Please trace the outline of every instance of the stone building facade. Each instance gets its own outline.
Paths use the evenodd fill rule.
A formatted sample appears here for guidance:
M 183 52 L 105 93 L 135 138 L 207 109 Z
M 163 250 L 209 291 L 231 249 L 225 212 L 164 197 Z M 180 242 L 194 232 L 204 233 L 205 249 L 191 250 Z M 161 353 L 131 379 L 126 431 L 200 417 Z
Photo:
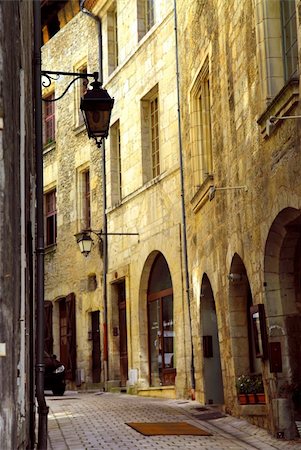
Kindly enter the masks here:
M 300 119 L 278 119 L 299 114 L 300 1 L 263 0 L 234 2 L 212 1 L 100 1 L 80 2 L 101 20 L 102 62 L 104 86 L 115 100 L 109 135 L 101 152 L 87 138 L 76 113 L 81 87 L 76 85 L 45 115 L 55 117 L 55 138 L 45 142 L 45 195 L 56 200 L 57 236 L 49 245 L 46 257 L 46 296 L 51 314 L 48 343 L 61 358 L 67 318 L 74 334 L 66 348 L 77 349 L 70 367 L 75 382 L 83 387 L 93 382 L 93 317 L 100 326 L 100 380 L 105 388 L 122 388 L 138 394 L 185 398 L 194 396 L 204 404 L 222 404 L 228 413 L 244 417 L 280 436 L 293 437 L 300 411 L 292 396 L 301 380 L 298 366 L 300 331 Z M 85 70 L 92 72 L 98 68 L 97 20 L 81 11 L 74 15 L 43 47 L 43 67 L 66 71 Z M 85 260 L 80 253 L 72 236 L 83 228 L 102 229 L 107 222 L 108 257 L 106 262 L 96 246 Z M 239 376 L 256 375 L 263 381 L 266 404 L 240 405 L 236 385 Z M 64 82 L 55 81 L 55 95 L 61 94 Z M 85 215 L 88 195 L 90 204 L 90 223 Z M 52 94 L 53 85 L 44 91 L 45 97 Z M 101 166 L 101 155 L 105 155 L 105 167 Z M 68 316 L 70 303 L 75 313 Z M 101 200 L 105 188 L 105 209 Z M 53 233 L 55 220 L 49 218 Z M 101 174 L 105 168 L 106 182 Z
M 145 2 L 130 1 L 125 4 L 110 2 L 94 2 L 92 13 L 102 20 L 103 76 L 104 86 L 115 100 L 111 121 L 110 136 L 101 152 L 88 140 L 78 115 L 79 99 L 83 88 L 75 84 L 63 98 L 51 104 L 45 102 L 44 129 L 44 174 L 46 253 L 45 258 L 45 274 L 46 349 L 58 355 L 68 368 L 71 385 L 84 388 L 95 382 L 93 374 L 93 319 L 97 324 L 96 328 L 100 342 L 98 358 L 101 362 L 99 380 L 105 388 L 122 387 L 146 395 L 187 395 L 187 370 L 176 370 L 176 364 L 186 369 L 189 344 L 187 325 L 187 307 L 183 316 L 184 291 L 182 277 L 181 218 L 176 81 L 174 19 L 172 2 L 147 11 Z M 43 69 L 75 72 L 84 69 L 91 73 L 98 69 L 97 22 L 89 15 L 77 11 L 48 41 L 50 24 L 44 23 Z M 107 306 L 104 300 L 103 271 L 103 256 L 96 245 L 86 259 L 80 254 L 73 236 L 83 229 L 101 230 L 103 226 L 101 155 L 106 150 L 106 217 L 108 228 Z M 67 83 L 60 79 L 43 90 L 45 100 L 60 96 Z M 90 218 L 88 224 L 84 209 L 87 205 L 87 194 L 89 194 Z M 152 375 L 150 375 L 149 348 L 152 338 Z M 154 291 L 147 302 L 151 279 Z M 154 327 L 153 335 L 148 337 L 148 326 Z M 89 187 L 84 183 L 89 170 Z M 152 319 L 148 319 L 147 310 L 152 310 Z M 104 356 L 109 355 L 107 368 Z
M 66 367 L 67 379 L 71 386 L 89 386 L 90 383 L 101 383 L 101 344 L 100 329 L 103 325 L 102 290 L 102 260 L 99 247 L 95 245 L 89 257 L 85 258 L 80 252 L 74 236 L 82 229 L 92 228 L 99 231 L 102 227 L 102 206 L 101 153 L 94 143 L 89 142 L 79 107 L 80 98 L 86 87 L 79 79 L 60 100 L 53 102 L 43 102 L 44 114 L 44 182 L 45 226 L 45 284 L 46 350 L 57 355 Z M 79 12 L 79 2 L 64 2 L 47 23 L 47 15 L 42 23 L 43 27 L 44 44 L 42 48 L 42 69 L 75 73 L 98 71 L 97 25 L 91 17 Z M 59 98 L 73 77 L 61 77 L 51 83 L 44 77 L 43 99 L 48 100 Z M 53 24 L 61 23 L 61 29 L 56 29 Z
M 291 437 L 297 435 L 294 420 L 300 420 L 300 345 L 301 333 L 300 290 L 301 195 L 300 172 L 300 118 L 280 119 L 286 116 L 300 116 L 300 69 L 300 1 L 243 1 L 239 2 L 203 1 L 186 2 L 178 0 L 178 13 L 179 59 L 181 63 L 181 103 L 188 243 L 189 263 L 192 288 L 193 332 L 195 347 L 196 392 L 199 400 L 206 403 L 224 398 L 225 410 L 236 415 L 244 416 L 279 436 Z M 237 376 L 255 374 L 262 375 L 266 400 L 264 405 L 242 405 L 238 402 L 236 388 Z M 208 338 L 213 348 L 208 356 Z
M 177 89 L 173 1 L 149 2 L 132 0 L 124 2 L 97 2 L 93 11 L 101 17 L 103 29 L 103 60 L 105 87 L 115 99 L 107 148 L 107 211 L 108 231 L 112 233 L 137 233 L 138 235 L 119 235 L 108 236 L 108 272 L 107 276 L 108 306 L 109 384 L 123 386 L 140 395 L 177 396 L 187 396 L 189 387 L 189 334 L 188 313 L 183 280 L 182 216 L 181 203 L 177 103 Z
M 32 2 L 0 2 L 0 230 L 1 234 L 0 249 L 0 449 L 20 449 L 33 448 L 35 444 L 34 349 L 34 266 L 33 260 L 35 223 L 34 201 L 35 197 L 35 173 L 33 97 L 33 13 Z

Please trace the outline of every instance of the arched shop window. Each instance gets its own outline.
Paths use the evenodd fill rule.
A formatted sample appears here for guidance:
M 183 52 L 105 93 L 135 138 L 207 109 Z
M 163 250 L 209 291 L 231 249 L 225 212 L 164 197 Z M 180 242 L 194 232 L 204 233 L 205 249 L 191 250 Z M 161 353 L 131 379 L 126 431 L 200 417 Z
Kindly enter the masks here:
M 173 385 L 175 381 L 175 377 L 176 373 L 174 357 L 174 330 L 173 307 L 173 294 L 172 283 L 169 269 L 166 261 L 163 255 L 159 253 L 154 262 L 151 271 L 149 279 L 147 300 L 148 306 L 148 321 L 149 353 L 150 385 L 154 386 L 163 385 Z

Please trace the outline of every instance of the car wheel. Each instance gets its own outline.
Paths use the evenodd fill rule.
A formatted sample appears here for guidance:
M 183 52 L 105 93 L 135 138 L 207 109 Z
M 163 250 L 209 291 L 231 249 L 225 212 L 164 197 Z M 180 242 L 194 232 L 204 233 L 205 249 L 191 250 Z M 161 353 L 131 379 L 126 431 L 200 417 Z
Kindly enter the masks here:
M 61 386 L 59 386 L 52 389 L 53 395 L 61 396 L 64 395 L 65 389 L 65 385 Z

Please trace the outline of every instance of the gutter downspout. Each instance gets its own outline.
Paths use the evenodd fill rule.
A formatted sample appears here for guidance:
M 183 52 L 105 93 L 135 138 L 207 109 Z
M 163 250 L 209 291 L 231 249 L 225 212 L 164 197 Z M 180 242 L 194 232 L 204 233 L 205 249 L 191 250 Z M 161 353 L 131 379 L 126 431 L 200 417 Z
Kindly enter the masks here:
M 34 100 L 35 104 L 35 150 L 36 172 L 36 223 L 37 227 L 36 236 L 37 243 L 36 248 L 37 287 L 36 302 L 37 321 L 36 336 L 36 393 L 38 404 L 38 412 L 39 416 L 38 427 L 38 440 L 37 449 L 47 450 L 47 432 L 48 427 L 47 418 L 49 409 L 46 403 L 44 393 L 44 375 L 45 371 L 44 356 L 44 228 L 43 205 L 43 171 L 42 126 L 42 103 L 41 80 L 41 5 L 40 0 L 34 0 L 34 88 L 35 96 Z
M 185 193 L 184 180 L 183 155 L 181 125 L 180 104 L 180 91 L 179 68 L 178 46 L 177 27 L 177 9 L 176 0 L 174 0 L 174 17 L 175 35 L 176 57 L 176 73 L 177 85 L 178 123 L 179 145 L 180 176 L 181 190 L 182 223 L 183 231 L 183 244 L 184 264 L 186 287 L 186 295 L 188 308 L 189 326 L 190 330 L 191 350 L 190 378 L 191 382 L 191 399 L 195 401 L 195 378 L 194 355 L 194 350 L 191 315 L 191 307 L 189 273 L 188 259 L 187 242 L 186 212 L 185 209 Z
M 103 232 L 102 236 L 103 246 L 103 354 L 104 376 L 105 388 L 107 388 L 107 382 L 109 378 L 108 369 L 108 342 L 107 319 L 107 283 L 108 261 L 108 248 L 107 227 L 106 200 L 107 196 L 106 185 L 106 172 L 105 149 L 105 141 L 103 138 L 101 147 L 102 153 L 101 157 L 102 163 L 102 177 L 103 209 Z M 84 5 L 86 0 L 80 0 L 80 8 L 83 13 L 88 15 L 96 21 L 98 25 L 98 52 L 99 74 L 99 80 L 102 87 L 103 81 L 103 68 L 102 63 L 103 59 L 102 46 L 102 26 L 101 19 L 85 8 Z
M 99 80 L 102 87 L 103 81 L 103 70 L 102 63 L 103 59 L 102 46 L 102 23 L 100 18 L 84 7 L 86 0 L 80 0 L 80 8 L 83 13 L 86 14 L 92 18 L 97 22 L 98 26 L 98 52 L 99 76 Z

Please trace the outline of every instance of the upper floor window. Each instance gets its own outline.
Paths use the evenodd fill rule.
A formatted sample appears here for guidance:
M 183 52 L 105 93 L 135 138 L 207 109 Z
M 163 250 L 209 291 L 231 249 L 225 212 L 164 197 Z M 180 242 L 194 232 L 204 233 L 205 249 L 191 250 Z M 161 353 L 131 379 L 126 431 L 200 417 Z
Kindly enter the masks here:
M 119 121 L 116 121 L 110 128 L 110 142 L 111 164 L 111 196 L 113 205 L 119 202 L 122 198 L 122 176 L 121 155 L 120 132 L 120 128 Z
M 297 75 L 298 57 L 297 34 L 296 11 L 296 6 L 295 1 L 289 0 L 281 0 L 281 17 L 282 31 L 283 51 L 284 73 L 284 77 L 285 81 L 287 81 L 294 76 Z
M 260 78 L 262 81 L 262 88 L 263 98 L 266 104 L 270 102 L 281 90 L 288 81 L 297 76 L 298 72 L 297 28 L 296 9 L 296 4 L 295 0 L 278 0 L 268 1 L 257 1 L 255 8 L 256 18 L 256 26 L 258 47 Z
M 44 210 L 45 232 L 45 246 L 49 246 L 56 243 L 57 235 L 57 221 L 56 198 L 56 189 L 54 189 L 44 194 Z
M 154 0 L 138 0 L 137 5 L 138 28 L 138 40 L 139 40 L 153 27 L 154 23 Z
M 51 143 L 55 141 L 55 102 L 51 101 L 54 99 L 54 93 L 51 93 L 51 94 L 45 97 L 44 96 L 43 109 L 43 144 L 46 145 Z
M 108 49 L 108 71 L 110 75 L 118 65 L 118 30 L 117 11 L 117 7 L 115 2 L 109 11 L 108 10 L 107 17 L 107 27 Z
M 295 0 L 262 0 L 255 3 L 255 9 L 256 28 L 257 38 L 257 54 L 259 58 L 259 78 L 261 82 L 261 91 L 262 95 L 261 114 L 257 121 L 261 128 L 261 133 L 266 137 L 270 136 L 274 131 L 267 125 L 271 116 L 276 117 L 290 115 L 293 113 L 293 108 L 297 106 L 300 98 L 299 85 L 299 79 L 297 29 L 297 8 Z M 279 120 L 273 123 L 279 126 L 286 122 Z
M 78 212 L 79 216 L 79 229 L 91 229 L 91 205 L 90 182 L 90 172 L 89 168 L 84 168 L 86 169 L 78 171 L 78 189 L 79 195 L 78 199 L 79 203 L 79 208 Z
M 156 85 L 141 101 L 141 132 L 142 154 L 143 176 L 143 181 L 144 183 L 157 176 L 160 174 L 160 151 L 159 128 L 159 101 L 158 86 Z
M 87 170 L 82 173 L 83 181 L 83 214 L 84 228 L 88 230 L 91 226 L 91 214 L 90 195 L 90 172 L 91 171 Z
M 160 174 L 160 166 L 159 143 L 159 124 L 158 101 L 158 96 L 156 96 L 149 101 L 150 113 L 150 120 L 151 142 L 152 168 L 152 174 L 153 178 Z
M 80 109 L 80 101 L 82 97 L 83 97 L 87 90 L 88 80 L 83 78 L 81 78 L 77 81 L 77 85 L 75 91 L 76 98 L 75 101 L 75 124 L 78 126 L 82 125 L 84 122 L 82 111 Z M 85 63 L 79 67 L 75 67 L 75 72 L 86 74 L 87 72 L 87 64 Z
M 194 177 L 194 186 L 196 188 L 206 180 L 212 174 L 213 170 L 212 145 L 211 114 L 210 89 L 209 68 L 209 59 L 207 58 L 202 68 L 191 92 L 191 116 L 192 156 L 192 161 Z

